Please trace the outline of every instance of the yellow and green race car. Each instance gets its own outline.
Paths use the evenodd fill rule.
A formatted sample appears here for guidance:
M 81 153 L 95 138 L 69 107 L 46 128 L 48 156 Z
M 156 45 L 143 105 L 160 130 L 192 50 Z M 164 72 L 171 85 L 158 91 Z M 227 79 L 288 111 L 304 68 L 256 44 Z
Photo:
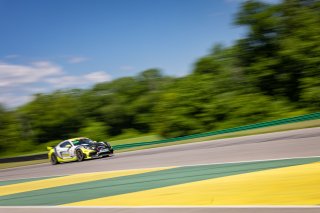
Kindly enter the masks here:
M 57 146 L 53 147 L 47 147 L 49 152 L 48 157 L 52 165 L 65 162 L 76 161 L 82 161 L 86 159 L 89 159 L 105 157 L 112 155 L 114 151 L 111 145 L 107 142 L 97 142 L 85 137 L 78 138 L 74 138 L 70 139 L 60 142 Z

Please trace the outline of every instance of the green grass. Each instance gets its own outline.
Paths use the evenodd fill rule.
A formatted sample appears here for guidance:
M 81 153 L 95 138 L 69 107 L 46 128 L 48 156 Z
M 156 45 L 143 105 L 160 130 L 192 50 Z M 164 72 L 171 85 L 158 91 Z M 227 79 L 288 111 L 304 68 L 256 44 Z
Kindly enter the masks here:
M 7 153 L 3 153 L 1 154 L 1 158 L 13 157 L 20 156 L 28 156 L 38 154 L 42 154 L 46 153 L 46 147 L 50 146 L 54 146 L 58 144 L 62 140 L 55 140 L 57 141 L 52 141 L 42 144 L 38 145 L 34 145 L 32 146 L 32 150 L 23 150 L 25 151 L 17 150 L 11 150 L 11 151 Z
M 256 129 L 223 134 L 219 135 L 204 137 L 179 141 L 161 144 L 151 145 L 119 150 L 116 151 L 117 153 L 138 150 L 152 148 L 181 144 L 191 143 L 212 140 L 219 139 L 236 137 L 252 135 L 267 133 L 283 131 L 290 130 L 307 128 L 316 127 L 320 127 L 320 119 L 317 120 L 307 121 L 297 123 L 287 124 L 275 126 Z M 116 145 L 133 143 L 140 142 L 145 142 L 163 139 L 159 136 L 155 135 L 146 135 L 143 136 L 125 139 L 110 141 L 113 146 Z M 30 165 L 40 163 L 48 162 L 48 160 L 34 160 L 36 161 L 31 161 L 11 163 L 4 163 L 0 164 L 0 169 L 21 166 Z M 35 153 L 29 153 L 30 155 Z
M 158 140 L 164 139 L 163 138 L 157 135 L 146 135 L 144 136 L 136 137 L 132 138 L 117 140 L 112 141 L 111 139 L 110 143 L 114 146 L 115 145 L 126 144 L 140 142 L 146 142 Z

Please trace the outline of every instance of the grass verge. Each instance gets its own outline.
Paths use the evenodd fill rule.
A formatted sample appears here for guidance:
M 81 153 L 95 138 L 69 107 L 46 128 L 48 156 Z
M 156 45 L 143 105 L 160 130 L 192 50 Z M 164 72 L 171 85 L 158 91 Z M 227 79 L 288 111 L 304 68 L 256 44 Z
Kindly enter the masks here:
M 132 138 L 124 139 L 120 140 L 116 140 L 112 141 L 111 139 L 110 143 L 114 146 L 115 145 L 127 144 L 141 142 L 143 141 L 144 142 L 154 141 L 163 139 L 163 138 L 157 135 L 145 135 L 147 136 L 143 136 Z
M 183 140 L 161 144 L 151 145 L 139 147 L 135 147 L 116 151 L 119 153 L 120 152 L 134 151 L 137 150 L 152 148 L 167 146 L 180 144 L 184 144 L 212 140 L 220 139 L 237 137 L 253 135 L 260 134 L 276 132 L 291 130 L 299 129 L 316 127 L 320 127 L 320 119 L 316 119 L 318 120 L 305 121 L 297 123 L 279 125 L 277 126 L 268 127 L 255 129 L 236 132 L 223 134 L 198 138 Z

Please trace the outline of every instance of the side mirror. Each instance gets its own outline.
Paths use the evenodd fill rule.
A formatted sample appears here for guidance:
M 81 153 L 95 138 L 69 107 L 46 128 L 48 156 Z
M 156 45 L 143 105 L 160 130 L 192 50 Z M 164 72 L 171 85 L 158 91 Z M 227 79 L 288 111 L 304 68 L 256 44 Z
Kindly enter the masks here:
M 53 147 L 49 147 L 48 145 L 47 150 L 49 151 L 53 149 Z
M 71 145 L 69 144 L 64 147 L 68 148 L 71 148 Z

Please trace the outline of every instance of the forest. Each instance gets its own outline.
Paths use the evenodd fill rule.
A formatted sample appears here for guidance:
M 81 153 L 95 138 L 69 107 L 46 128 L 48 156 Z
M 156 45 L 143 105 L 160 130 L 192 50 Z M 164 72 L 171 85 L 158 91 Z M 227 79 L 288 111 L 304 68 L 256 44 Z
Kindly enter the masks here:
M 209 53 L 195 61 L 191 73 L 182 77 L 175 77 L 164 75 L 161 70 L 152 68 L 141 72 L 135 76 L 119 78 L 109 82 L 99 83 L 88 89 L 78 89 L 60 90 L 44 94 L 35 94 L 32 101 L 14 109 L 10 109 L 0 106 L 0 156 L 11 152 L 25 153 L 40 145 L 56 142 L 72 137 L 85 136 L 100 140 L 108 140 L 119 136 L 128 137 L 150 134 L 156 134 L 166 138 L 210 131 L 315 112 L 320 110 L 320 0 L 285 0 L 278 4 L 270 4 L 253 0 L 242 3 L 234 19 L 234 25 L 246 27 L 247 33 L 243 38 L 236 41 L 233 46 L 214 45 Z

